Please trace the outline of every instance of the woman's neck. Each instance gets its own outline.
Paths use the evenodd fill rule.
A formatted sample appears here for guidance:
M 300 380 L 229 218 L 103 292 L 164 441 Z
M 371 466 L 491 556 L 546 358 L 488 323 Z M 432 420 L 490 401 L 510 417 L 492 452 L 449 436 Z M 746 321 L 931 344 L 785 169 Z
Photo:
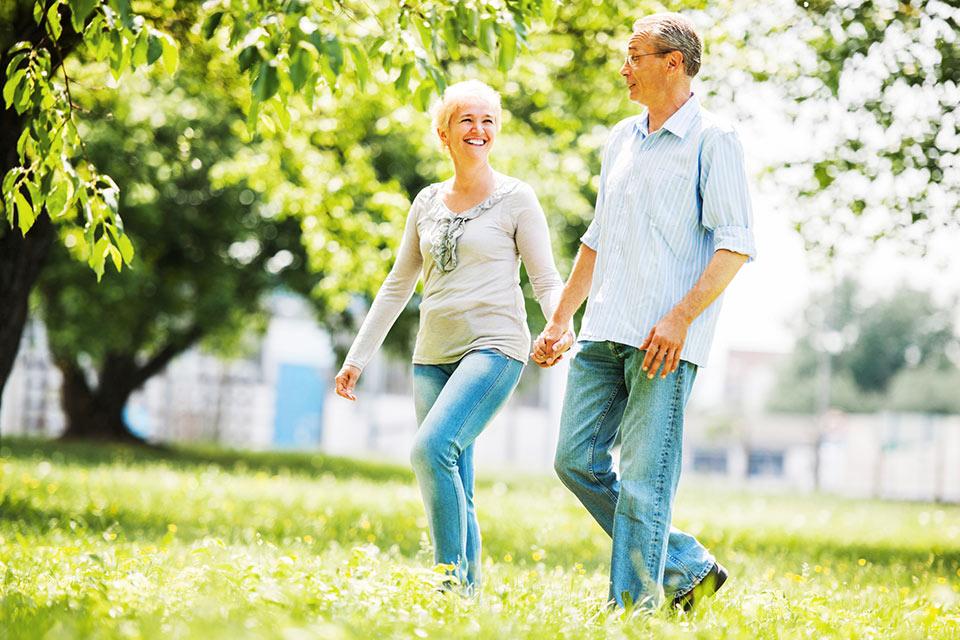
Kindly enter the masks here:
M 488 162 L 465 163 L 454 160 L 454 175 L 451 190 L 458 193 L 474 193 L 478 191 L 488 191 L 492 189 L 495 181 L 495 174 Z

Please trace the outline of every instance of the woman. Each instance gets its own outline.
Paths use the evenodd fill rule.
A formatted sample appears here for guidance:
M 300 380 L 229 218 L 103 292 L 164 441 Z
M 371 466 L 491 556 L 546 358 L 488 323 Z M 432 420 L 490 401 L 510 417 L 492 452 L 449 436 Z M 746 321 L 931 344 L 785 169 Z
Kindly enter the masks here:
M 479 588 L 481 539 L 473 501 L 473 442 L 507 400 L 517 384 L 531 347 L 519 279 L 519 258 L 523 260 L 544 316 L 550 318 L 563 287 L 554 263 L 545 217 L 531 186 L 493 170 L 488 159 L 501 123 L 500 95 L 484 83 L 472 80 L 450 86 L 432 112 L 434 129 L 455 165 L 453 178 L 427 186 L 417 195 L 410 209 L 396 261 L 374 301 L 336 379 L 337 394 L 355 401 L 353 390 L 361 372 L 412 295 L 421 271 L 424 283 L 419 328 L 413 360 L 415 406 L 419 428 L 411 454 L 434 543 L 436 563 L 446 565 L 469 594 Z

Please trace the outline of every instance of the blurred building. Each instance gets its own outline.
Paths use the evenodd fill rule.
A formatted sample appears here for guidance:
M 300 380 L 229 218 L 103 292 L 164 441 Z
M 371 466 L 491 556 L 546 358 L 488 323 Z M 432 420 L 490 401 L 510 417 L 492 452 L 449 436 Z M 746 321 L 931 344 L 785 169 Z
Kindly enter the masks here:
M 248 356 L 227 361 L 196 348 L 177 357 L 162 373 L 150 379 L 144 388 L 132 395 L 125 410 L 125 418 L 134 433 L 155 441 L 213 441 L 244 448 L 318 448 L 322 439 L 323 410 L 333 357 L 328 336 L 318 328 L 307 305 L 296 297 L 278 294 L 269 302 L 272 315 L 267 332 Z M 0 433 L 58 437 L 66 424 L 59 404 L 60 372 L 51 361 L 42 322 L 29 321 L 11 377 L 4 392 L 0 416 Z

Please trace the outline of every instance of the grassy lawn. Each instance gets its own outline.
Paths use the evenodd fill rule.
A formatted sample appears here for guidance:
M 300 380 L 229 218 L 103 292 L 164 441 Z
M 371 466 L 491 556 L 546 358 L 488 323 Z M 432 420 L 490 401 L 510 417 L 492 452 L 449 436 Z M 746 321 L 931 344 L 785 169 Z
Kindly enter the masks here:
M 437 592 L 422 507 L 410 471 L 400 467 L 301 454 L 253 454 L 194 448 L 164 452 L 145 452 L 115 447 L 5 440 L 0 448 L 0 633 L 5 638 L 182 638 L 575 638 L 960 638 L 960 509 L 956 506 L 852 501 L 823 496 L 757 495 L 692 483 L 682 487 L 674 522 L 701 538 L 731 571 L 731 579 L 718 596 L 687 615 L 665 611 L 646 617 L 603 610 L 610 540 L 553 478 L 484 478 L 476 495 L 484 537 L 485 579 L 482 598 L 470 600 Z

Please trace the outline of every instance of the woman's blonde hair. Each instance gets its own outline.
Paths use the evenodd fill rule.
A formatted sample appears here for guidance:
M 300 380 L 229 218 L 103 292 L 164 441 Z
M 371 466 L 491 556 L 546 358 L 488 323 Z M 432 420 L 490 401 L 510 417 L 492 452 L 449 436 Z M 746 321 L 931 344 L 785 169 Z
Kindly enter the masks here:
M 457 108 L 465 101 L 474 98 L 478 98 L 488 103 L 493 108 L 497 130 L 500 130 L 502 110 L 500 94 L 484 82 L 477 80 L 466 80 L 448 86 L 439 100 L 430 108 L 433 130 L 441 130 L 445 132 L 449 130 L 450 120 Z

